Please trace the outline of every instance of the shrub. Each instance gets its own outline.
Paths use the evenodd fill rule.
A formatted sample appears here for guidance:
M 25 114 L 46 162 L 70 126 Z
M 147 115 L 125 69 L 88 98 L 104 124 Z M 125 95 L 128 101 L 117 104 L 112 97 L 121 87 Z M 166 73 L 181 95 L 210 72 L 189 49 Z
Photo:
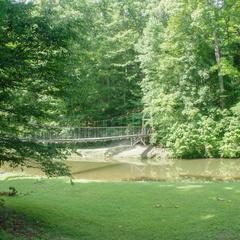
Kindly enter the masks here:
M 220 155 L 219 150 L 221 137 L 223 129 L 223 124 L 216 121 L 209 117 L 202 117 L 201 120 L 196 123 L 188 123 L 178 124 L 172 127 L 169 132 L 168 139 L 166 140 L 166 144 L 171 150 L 174 156 L 180 158 L 200 158 L 205 157 L 203 158 L 219 157 Z
M 235 158 L 240 157 L 240 119 L 237 117 L 231 117 L 233 118 L 229 118 L 229 126 L 226 130 L 221 142 L 220 141 L 221 146 L 220 147 L 220 151 L 221 157 L 226 157 Z

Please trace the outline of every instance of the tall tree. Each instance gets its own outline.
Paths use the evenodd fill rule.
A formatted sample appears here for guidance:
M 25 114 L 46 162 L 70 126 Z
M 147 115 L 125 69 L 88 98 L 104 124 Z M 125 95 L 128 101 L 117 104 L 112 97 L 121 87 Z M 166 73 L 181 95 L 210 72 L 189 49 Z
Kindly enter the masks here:
M 219 86 L 219 92 L 221 107 L 225 107 L 225 104 L 233 104 L 231 100 L 226 98 L 231 98 L 236 97 L 233 90 L 236 86 L 231 86 L 231 80 L 239 78 L 239 65 L 236 60 L 239 56 L 239 43 L 238 39 L 239 31 L 239 17 L 237 17 L 239 14 L 239 3 L 236 1 L 227 1 L 209 0 L 204 5 L 204 1 L 197 1 L 197 6 L 195 3 L 195 9 L 192 13 L 193 23 L 202 32 L 205 37 L 214 48 L 215 60 L 216 63 L 212 70 L 217 70 Z
M 139 64 L 136 60 L 137 53 L 134 46 L 142 32 L 143 27 L 145 26 L 146 18 L 144 14 L 144 8 L 146 5 L 144 1 L 129 1 L 125 0 L 119 1 L 112 1 L 107 0 L 103 1 L 93 1 L 88 3 L 88 7 L 92 10 L 92 21 L 93 25 L 88 36 L 89 42 L 88 49 L 88 53 L 92 59 L 81 66 L 88 69 L 88 77 L 95 82 L 94 92 L 90 98 L 87 107 L 89 116 L 96 119 L 117 116 L 122 114 L 134 108 L 138 107 L 141 101 L 141 91 L 139 84 L 141 77 L 141 72 L 139 68 Z
M 92 32 L 91 47 L 90 51 L 95 53 L 90 72 L 92 73 L 91 78 L 96 82 L 95 93 L 92 99 L 92 106 L 90 109 L 95 117 L 98 112 L 100 114 L 99 118 L 116 116 L 128 111 L 139 106 L 141 99 L 141 91 L 139 85 L 141 78 L 141 72 L 139 68 L 139 64 L 136 60 L 137 53 L 135 49 L 135 44 L 142 33 L 146 18 L 144 15 L 144 1 L 129 1 L 125 0 L 117 1 L 112 1 L 107 0 L 100 2 L 95 1 L 91 6 L 95 11 L 94 28 Z
M 90 105 L 91 105 L 91 98 L 94 94 L 94 86 L 95 82 L 91 75 L 91 70 L 94 64 L 93 60 L 95 55 L 95 53 L 91 51 L 90 47 L 92 39 L 93 31 L 95 27 L 93 24 L 93 19 L 95 16 L 94 9 L 92 9 L 86 1 L 79 1 L 75 0 L 67 1 L 62 1 L 35 0 L 33 1 L 37 6 L 38 12 L 49 10 L 51 13 L 51 18 L 52 24 L 66 26 L 67 28 L 71 28 L 74 33 L 74 38 L 70 39 L 67 62 L 69 63 L 65 68 L 66 73 L 72 77 L 71 81 L 67 83 L 65 90 L 68 92 L 62 100 L 62 108 L 63 110 L 59 116 L 62 125 L 75 126 L 79 125 L 79 120 L 85 119 Z
M 39 2 L 42 9 L 51 9 L 55 11 L 55 22 L 62 18 L 69 23 L 72 19 L 76 33 L 76 38 L 72 43 L 71 54 L 72 68 L 79 82 L 86 85 L 85 98 L 83 102 L 78 103 L 77 100 L 73 103 L 69 104 L 70 111 L 66 112 L 67 120 L 72 114 L 72 120 L 76 124 L 78 120 L 85 120 L 109 118 L 123 114 L 137 107 L 141 104 L 141 90 L 139 85 L 142 76 L 139 67 L 139 62 L 135 60 L 137 53 L 135 49 L 135 44 L 141 34 L 146 22 L 145 7 L 147 4 L 144 0 L 138 1 L 127 1 L 129 0 L 113 1 L 108 0 L 100 1 L 79 1 L 75 0 L 67 1 L 57 1 L 35 0 L 35 2 Z M 84 48 L 81 46 L 84 41 Z
M 70 41 L 74 36 L 74 32 L 67 25 L 61 24 L 53 24 L 51 10 L 47 9 L 40 13 L 36 9 L 32 3 L 28 4 L 6 0 L 1 0 L 0 5 L 0 49 L 1 53 L 0 58 L 0 99 L 1 103 L 0 108 L 0 140 L 1 144 L 0 149 L 0 163 L 8 162 L 13 166 L 17 165 L 38 166 L 48 175 L 64 175 L 68 174 L 68 169 L 64 164 L 51 161 L 54 158 L 62 159 L 67 151 L 62 146 L 46 145 L 28 139 L 32 133 L 37 130 L 32 123 L 44 123 L 58 120 L 58 116 L 61 111 L 60 107 L 63 101 L 69 94 L 69 89 L 65 87 L 72 84 L 72 76 L 68 74 L 67 68 L 71 65 L 68 60 L 69 54 L 69 45 Z
M 207 116 L 215 118 L 219 117 L 219 112 L 225 108 L 229 109 L 239 101 L 239 22 L 237 19 L 237 13 L 239 13 L 239 3 L 236 1 L 210 1 L 198 0 L 192 1 L 182 0 L 162 1 L 152 10 L 149 22 L 144 30 L 144 35 L 138 45 L 139 57 L 143 71 L 145 76 L 142 82 L 142 88 L 144 92 L 144 100 L 149 106 L 153 119 L 152 123 L 156 130 L 156 137 L 162 139 L 172 134 L 171 128 L 175 125 L 190 122 L 194 124 L 201 120 L 203 116 Z

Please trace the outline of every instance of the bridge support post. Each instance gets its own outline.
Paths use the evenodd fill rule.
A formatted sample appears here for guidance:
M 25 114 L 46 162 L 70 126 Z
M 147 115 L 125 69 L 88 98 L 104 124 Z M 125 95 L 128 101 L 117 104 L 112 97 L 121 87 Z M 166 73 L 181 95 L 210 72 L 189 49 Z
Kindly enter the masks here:
M 131 144 L 132 146 L 137 144 L 140 143 L 144 145 L 145 146 L 146 146 L 145 139 L 146 138 L 138 137 L 134 137 L 136 138 L 131 138 Z

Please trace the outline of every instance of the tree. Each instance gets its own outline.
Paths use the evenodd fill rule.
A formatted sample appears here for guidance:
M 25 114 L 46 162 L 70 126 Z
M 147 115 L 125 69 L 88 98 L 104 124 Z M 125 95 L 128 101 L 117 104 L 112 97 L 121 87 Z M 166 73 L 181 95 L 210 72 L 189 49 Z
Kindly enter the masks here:
M 193 1 L 181 0 L 166 1 L 162 0 L 151 12 L 149 21 L 144 31 L 144 35 L 138 43 L 139 57 L 143 71 L 145 76 L 142 82 L 142 87 L 144 94 L 144 100 L 149 106 L 148 110 L 153 118 L 151 122 L 156 131 L 154 141 L 161 141 L 162 144 L 167 144 L 170 140 L 182 143 L 174 146 L 182 146 L 191 151 L 198 148 L 184 145 L 182 134 L 187 136 L 194 128 L 198 132 L 205 123 L 215 122 L 208 127 L 216 126 L 221 119 L 226 117 L 226 113 L 231 114 L 228 110 L 239 102 L 239 44 L 237 39 L 239 39 L 239 22 L 236 17 L 239 12 L 239 3 L 236 1 L 209 1 L 197 0 Z M 216 134 L 220 140 L 225 131 L 220 130 Z M 219 154 L 219 144 L 215 144 L 214 154 Z M 202 155 L 207 148 L 198 152 Z M 190 152 L 185 152 L 185 157 Z M 177 135 L 178 130 L 182 133 Z M 207 139 L 204 137 L 198 139 Z
M 60 106 L 62 106 L 65 98 L 69 95 L 69 90 L 66 86 L 73 84 L 73 75 L 68 74 L 70 65 L 69 60 L 69 45 L 70 41 L 74 36 L 74 32 L 66 25 L 60 23 L 56 24 L 51 20 L 53 16 L 50 9 L 46 9 L 40 14 L 32 3 L 28 4 L 6 0 L 0 2 L 0 65 L 0 99 L 1 103 L 0 108 L 0 140 L 1 144 L 0 149 L 0 163 L 8 162 L 12 166 L 23 165 L 27 166 L 40 167 L 48 176 L 65 175 L 69 174 L 69 170 L 67 166 L 60 162 L 53 162 L 52 159 L 64 159 L 69 150 L 65 146 L 45 145 L 28 138 L 38 129 L 33 124 L 40 124 L 52 121 L 55 122 L 59 120 L 58 116 L 61 112 Z
M 217 71 L 218 76 L 219 88 L 219 94 L 221 106 L 223 109 L 227 103 L 227 107 L 233 103 L 233 98 L 235 102 L 237 96 L 235 91 L 237 86 L 233 86 L 232 83 L 238 80 L 240 76 L 239 71 L 239 64 L 238 59 L 236 62 L 237 57 L 239 60 L 239 41 L 238 37 L 239 33 L 239 5 L 238 1 L 231 1 L 227 0 L 223 1 L 214 0 L 210 0 L 205 3 L 202 1 L 195 1 L 198 3 L 194 5 L 195 9 L 192 13 L 193 25 L 197 27 L 199 31 L 200 30 L 214 50 L 215 58 L 215 65 L 211 67 L 211 69 Z
M 65 119 L 70 120 L 71 124 L 78 124 L 82 120 L 96 120 L 115 117 L 123 114 L 141 105 L 141 90 L 139 84 L 141 80 L 141 71 L 139 68 L 139 62 L 135 60 L 137 53 L 134 46 L 142 32 L 146 22 L 146 18 L 144 14 L 144 9 L 146 5 L 145 1 L 127 1 L 129 0 L 113 1 L 105 0 L 100 2 L 95 0 L 91 1 L 79 1 L 75 0 L 69 1 L 50 1 L 42 0 L 40 1 L 34 0 L 39 3 L 40 9 L 51 9 L 56 12 L 54 21 L 65 21 L 73 25 L 77 37 L 71 43 L 71 63 L 73 67 L 74 74 L 78 76 L 77 80 L 82 84 L 86 84 L 84 101 L 69 102 L 68 107 L 69 111 L 66 112 Z
M 137 107 L 141 104 L 141 90 L 139 84 L 141 77 L 141 71 L 139 68 L 139 64 L 136 60 L 137 53 L 135 49 L 135 44 L 140 35 L 145 24 L 145 17 L 142 13 L 145 5 L 143 1 L 129 1 L 125 0 L 119 1 L 112 1 L 106 0 L 104 1 L 90 1 L 80 9 L 79 7 L 80 3 L 76 1 L 76 5 L 74 7 L 75 11 L 84 15 L 87 20 L 91 23 L 85 36 L 87 41 L 87 46 L 85 54 L 86 58 L 79 64 L 80 72 L 84 70 L 87 74 L 87 78 L 94 82 L 92 90 L 82 109 L 86 114 L 88 119 L 97 120 L 105 118 L 111 118 L 125 113 Z M 76 52 L 79 51 L 77 45 L 76 46 Z M 84 11 L 88 13 L 86 17 Z M 90 13 L 87 9 L 91 9 Z

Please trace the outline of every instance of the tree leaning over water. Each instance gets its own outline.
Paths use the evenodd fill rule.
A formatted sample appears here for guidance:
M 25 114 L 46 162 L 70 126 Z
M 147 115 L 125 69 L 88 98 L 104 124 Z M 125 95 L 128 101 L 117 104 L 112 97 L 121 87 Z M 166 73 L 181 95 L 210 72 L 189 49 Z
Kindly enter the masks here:
M 0 163 L 9 162 L 11 166 L 24 165 L 28 166 L 39 167 L 48 175 L 52 176 L 69 174 L 69 169 L 62 163 L 54 163 L 51 159 L 63 159 L 68 150 L 64 146 L 58 145 L 45 145 L 28 139 L 36 129 L 33 124 L 56 123 L 63 107 L 65 106 L 64 100 L 70 95 L 73 83 L 77 89 L 77 86 L 75 82 L 76 78 L 73 74 L 69 74 L 70 63 L 69 58 L 70 41 L 74 38 L 75 34 L 73 30 L 66 24 L 60 22 L 56 25 L 53 20 L 54 15 L 49 8 L 42 11 L 37 11 L 35 6 L 31 3 L 27 4 L 8 0 L 0 0 L 0 7 L 0 85 L 1 89 L 0 94 L 0 130 Z

